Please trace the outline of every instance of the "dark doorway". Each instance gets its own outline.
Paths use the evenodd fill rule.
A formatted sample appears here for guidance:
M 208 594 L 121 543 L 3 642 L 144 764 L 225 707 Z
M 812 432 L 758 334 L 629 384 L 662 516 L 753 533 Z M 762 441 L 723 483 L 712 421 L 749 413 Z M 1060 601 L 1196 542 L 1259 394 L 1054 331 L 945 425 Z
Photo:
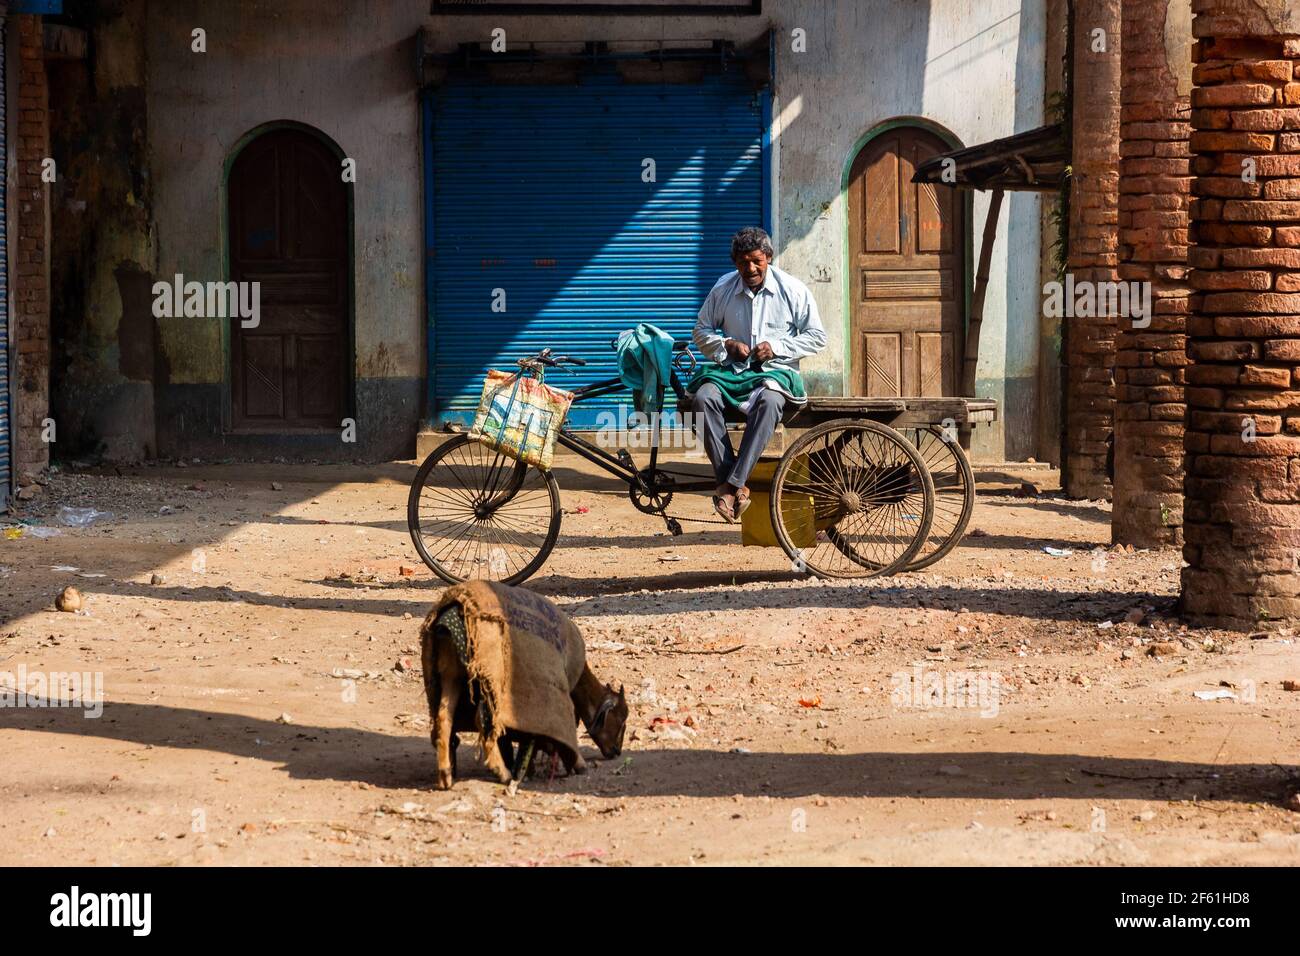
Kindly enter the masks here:
M 905 126 L 888 130 L 870 140 L 860 151 L 850 171 L 848 190 L 853 384 L 857 394 L 872 396 L 934 396 L 955 394 L 963 353 L 964 327 L 965 240 L 964 205 L 954 189 L 911 183 L 916 166 L 932 156 L 952 149 L 940 137 L 922 128 Z
M 230 318 L 231 366 L 231 423 L 234 430 L 274 432 L 307 429 L 338 428 L 348 411 L 350 382 L 348 195 L 340 159 L 319 137 L 300 129 L 284 128 L 262 133 L 243 148 L 230 169 L 228 199 L 230 278 L 236 282 L 260 282 L 260 314 L 258 326 L 246 329 L 238 316 Z

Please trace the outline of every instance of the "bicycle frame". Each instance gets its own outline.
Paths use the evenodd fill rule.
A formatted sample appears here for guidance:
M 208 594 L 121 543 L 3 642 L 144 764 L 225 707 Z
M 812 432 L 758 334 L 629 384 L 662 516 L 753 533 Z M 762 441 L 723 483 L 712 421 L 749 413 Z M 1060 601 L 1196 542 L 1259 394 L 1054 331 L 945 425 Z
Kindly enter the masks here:
M 638 472 L 627 449 L 618 449 L 626 460 L 603 449 L 572 432 L 565 424 L 557 434 L 557 442 L 623 481 L 631 488 L 652 494 L 660 489 L 659 475 L 667 473 L 658 471 L 659 429 L 654 428 L 648 466 Z M 574 389 L 574 403 L 615 394 L 626 389 L 620 378 L 611 378 Z M 717 482 L 708 478 L 695 482 L 672 483 L 673 490 L 689 492 L 714 490 Z M 677 374 L 673 370 L 670 381 L 674 394 L 680 399 L 686 395 Z M 648 472 L 649 484 L 641 475 Z

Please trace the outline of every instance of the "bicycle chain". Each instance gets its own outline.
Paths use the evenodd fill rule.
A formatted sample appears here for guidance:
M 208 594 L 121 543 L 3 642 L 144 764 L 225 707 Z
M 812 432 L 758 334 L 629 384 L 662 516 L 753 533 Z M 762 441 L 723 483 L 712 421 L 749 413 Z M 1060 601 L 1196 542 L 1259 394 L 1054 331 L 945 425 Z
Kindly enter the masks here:
M 671 515 L 664 512 L 642 512 L 648 514 L 656 514 L 665 520 L 685 521 L 697 523 L 727 525 L 736 522 L 728 522 L 722 519 L 708 519 L 694 518 L 677 515 Z M 698 474 L 659 467 L 657 471 L 667 475 L 697 479 L 705 477 Z M 630 467 L 634 467 L 629 456 L 627 462 Z
M 680 521 L 686 521 L 698 523 L 715 524 L 735 524 L 735 522 L 730 522 L 720 519 L 704 519 L 670 515 L 665 514 L 660 516 L 662 517 Z

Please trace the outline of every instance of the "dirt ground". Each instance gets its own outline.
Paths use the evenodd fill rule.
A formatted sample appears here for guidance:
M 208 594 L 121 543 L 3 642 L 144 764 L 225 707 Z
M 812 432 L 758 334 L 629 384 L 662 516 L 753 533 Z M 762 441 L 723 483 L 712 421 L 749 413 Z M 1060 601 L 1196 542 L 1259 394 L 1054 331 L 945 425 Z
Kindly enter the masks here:
M 457 787 L 437 792 L 419 666 L 417 626 L 442 586 L 414 556 L 404 517 L 413 463 L 360 467 L 186 463 L 135 467 L 118 474 L 56 473 L 0 535 L 0 671 L 103 673 L 103 716 L 68 708 L 0 706 L 0 864 L 767 864 L 1300 864 L 1300 814 L 1286 808 L 1299 783 L 1300 693 L 1285 692 L 1283 680 L 1300 680 L 1295 636 L 1285 629 L 1255 636 L 1185 629 L 1171 616 L 1181 558 L 1177 552 L 1093 552 L 1109 544 L 1109 506 L 1054 497 L 1052 471 L 983 470 L 972 532 L 958 550 L 926 573 L 844 583 L 800 579 L 778 550 L 740 547 L 737 529 L 693 524 L 677 539 L 582 462 L 566 457 L 557 464 L 566 513 L 560 546 L 530 586 L 561 604 L 584 628 L 592 667 L 603 680 L 625 683 L 633 709 L 622 757 L 604 762 L 583 735 L 590 774 L 532 777 L 512 796 L 487 776 L 466 737 Z M 85 530 L 60 526 L 55 513 L 64 504 L 114 512 Z M 71 583 L 85 596 L 81 613 L 54 611 L 54 595 Z M 674 512 L 706 517 L 706 499 L 678 498 Z M 1014 495 L 1026 475 L 1050 489 L 1041 498 Z M 1196 691 L 1227 691 L 1236 699 L 1200 700 Z

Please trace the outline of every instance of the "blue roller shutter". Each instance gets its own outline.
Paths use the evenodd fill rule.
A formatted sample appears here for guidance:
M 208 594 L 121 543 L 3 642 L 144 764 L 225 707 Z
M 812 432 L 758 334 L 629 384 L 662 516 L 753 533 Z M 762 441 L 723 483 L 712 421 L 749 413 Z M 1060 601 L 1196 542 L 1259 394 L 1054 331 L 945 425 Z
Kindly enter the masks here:
M 425 112 L 429 251 L 430 395 L 433 421 L 472 419 L 486 368 L 513 369 L 515 358 L 547 346 L 588 359 L 592 364 L 572 375 L 554 375 L 547 380 L 568 387 L 617 374 L 608 340 L 639 322 L 652 322 L 679 338 L 688 336 L 706 292 L 730 268 L 729 239 L 739 227 L 763 224 L 765 91 L 755 91 L 739 76 L 716 76 L 695 84 L 631 85 L 601 74 L 574 85 L 493 85 L 487 82 L 451 81 L 427 95 Z M 577 428 L 593 428 L 598 413 L 613 406 L 595 402 L 575 408 L 570 421 Z M 497 289 L 504 293 L 505 312 L 492 311 Z M 645 160 L 654 160 L 654 182 L 644 182 Z

